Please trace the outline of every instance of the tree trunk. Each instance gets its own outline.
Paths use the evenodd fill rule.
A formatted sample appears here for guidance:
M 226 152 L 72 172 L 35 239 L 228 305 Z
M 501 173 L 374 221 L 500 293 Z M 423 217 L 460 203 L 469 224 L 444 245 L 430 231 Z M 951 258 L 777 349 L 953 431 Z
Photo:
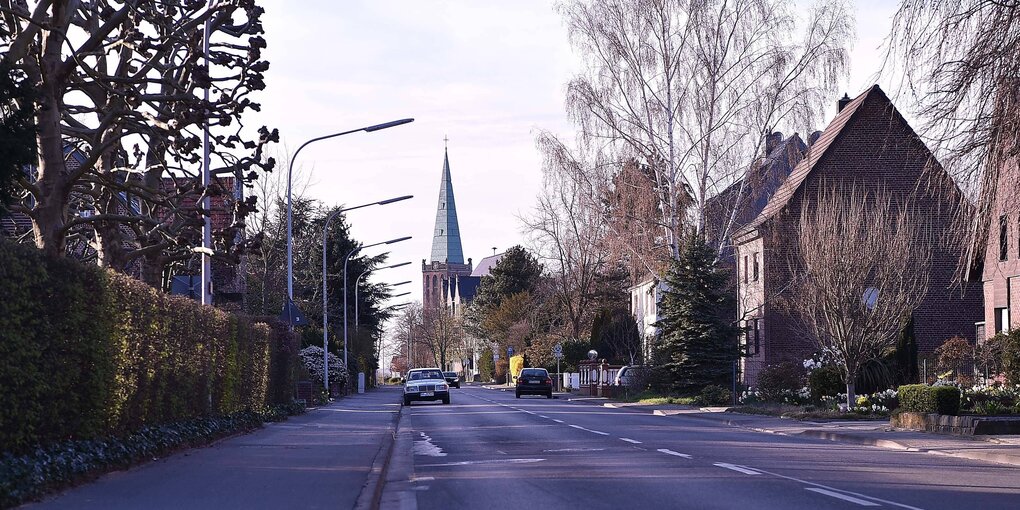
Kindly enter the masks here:
M 846 384 L 847 394 L 847 401 L 848 411 L 856 405 L 856 401 L 855 386 L 854 382 L 849 382 Z M 853 381 L 853 379 L 850 380 Z

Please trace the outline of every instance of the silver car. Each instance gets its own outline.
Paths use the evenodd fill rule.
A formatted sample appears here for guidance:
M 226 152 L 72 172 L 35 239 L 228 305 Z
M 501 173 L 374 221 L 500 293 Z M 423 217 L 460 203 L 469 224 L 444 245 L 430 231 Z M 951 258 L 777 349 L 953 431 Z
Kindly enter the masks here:
M 437 368 L 419 368 L 410 370 L 404 387 L 403 400 L 403 405 L 408 406 L 415 401 L 433 401 L 440 400 L 445 404 L 450 404 L 450 397 L 449 386 L 442 371 Z

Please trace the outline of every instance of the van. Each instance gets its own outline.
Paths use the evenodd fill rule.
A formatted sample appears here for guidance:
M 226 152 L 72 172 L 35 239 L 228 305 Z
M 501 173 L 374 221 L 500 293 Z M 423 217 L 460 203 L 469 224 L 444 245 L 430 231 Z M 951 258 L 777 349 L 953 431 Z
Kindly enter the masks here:
M 617 373 L 613 384 L 616 386 L 623 386 L 632 387 L 639 385 L 647 379 L 649 367 L 638 365 L 630 365 L 628 366 L 623 366 Z

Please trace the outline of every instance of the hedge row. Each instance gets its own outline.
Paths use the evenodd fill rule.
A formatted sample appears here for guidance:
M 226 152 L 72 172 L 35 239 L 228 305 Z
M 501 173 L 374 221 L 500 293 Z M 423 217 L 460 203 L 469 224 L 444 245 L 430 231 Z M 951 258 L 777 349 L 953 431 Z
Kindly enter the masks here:
M 41 444 L 122 435 L 148 426 L 204 417 L 225 415 L 291 400 L 297 352 L 296 340 L 285 329 L 205 306 L 185 298 L 166 295 L 130 277 L 64 259 L 49 259 L 30 247 L 0 241 L 0 450 L 18 453 Z
M 961 403 L 961 393 L 958 388 L 951 386 L 930 386 L 922 384 L 914 384 L 912 385 L 902 385 L 898 389 L 899 410 L 926 413 L 934 413 L 946 415 L 958 415 Z

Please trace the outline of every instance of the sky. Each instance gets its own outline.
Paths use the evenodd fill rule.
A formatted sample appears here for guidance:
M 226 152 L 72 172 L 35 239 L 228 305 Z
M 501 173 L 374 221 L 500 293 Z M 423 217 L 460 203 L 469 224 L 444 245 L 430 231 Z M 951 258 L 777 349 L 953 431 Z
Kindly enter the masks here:
M 294 164 L 307 184 L 306 194 L 329 205 L 355 205 L 411 194 L 414 199 L 383 206 L 375 206 L 347 213 L 354 238 L 366 244 L 412 235 L 412 240 L 388 246 L 392 263 L 411 261 L 412 265 L 376 272 L 374 282 L 414 282 L 394 289 L 394 293 L 413 292 L 391 303 L 421 299 L 421 261 L 430 256 L 446 136 L 464 255 L 478 260 L 525 241 L 518 218 L 531 212 L 542 184 L 541 159 L 533 140 L 540 129 L 569 137 L 574 131 L 563 106 L 566 83 L 581 69 L 570 47 L 566 29 L 551 0 L 461 0 L 457 1 L 371 0 L 263 0 L 269 69 L 260 114 L 247 122 L 280 129 L 281 151 L 292 152 L 310 138 L 404 118 L 415 118 L 413 123 L 371 133 L 360 132 L 312 144 L 301 151 Z M 853 1 L 858 33 L 852 47 L 850 78 L 842 85 L 852 98 L 877 81 L 881 67 L 883 39 L 887 36 L 897 4 L 892 0 Z M 836 113 L 834 97 L 826 119 Z M 367 255 L 385 251 L 369 247 Z

